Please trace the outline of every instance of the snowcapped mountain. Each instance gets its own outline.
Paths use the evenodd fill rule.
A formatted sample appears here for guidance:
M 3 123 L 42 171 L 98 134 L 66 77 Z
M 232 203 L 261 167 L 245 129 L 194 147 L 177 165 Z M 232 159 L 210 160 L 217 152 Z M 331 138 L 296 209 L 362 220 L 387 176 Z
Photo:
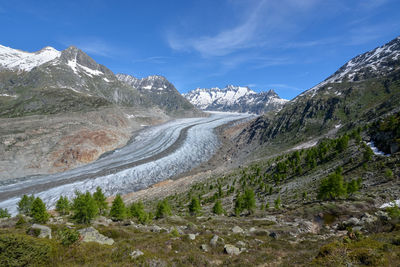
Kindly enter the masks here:
M 154 108 L 178 116 L 178 112 L 184 117 L 187 110 L 199 112 L 176 91 L 175 87 L 164 78 L 159 76 L 151 76 L 144 79 L 137 79 L 137 84 L 133 86 L 123 81 L 120 81 L 114 73 L 104 66 L 98 63 L 78 48 L 72 46 L 62 51 L 58 51 L 50 47 L 46 47 L 37 52 L 30 53 L 6 47 L 0 45 L 0 116 L 12 117 L 36 114 L 50 114 L 69 111 L 77 111 L 97 109 L 98 107 L 115 105 L 123 107 L 133 107 L 145 110 Z M 160 89 L 168 93 L 163 93 Z
M 272 90 L 265 92 L 257 93 L 247 87 L 229 85 L 222 89 L 218 88 L 205 89 L 198 88 L 187 93 L 183 96 L 197 107 L 204 110 L 217 111 L 247 112 L 252 113 L 261 114 L 273 110 L 278 110 L 289 100 L 282 99 Z
M 365 80 L 371 78 L 385 75 L 399 68 L 400 52 L 400 36 L 390 42 L 380 47 L 378 47 L 370 51 L 355 57 L 349 61 L 325 80 L 301 95 L 310 93 L 315 95 L 316 91 L 328 84 L 348 82 L 355 82 Z
M 282 108 L 275 117 L 262 116 L 252 123 L 243 133 L 241 142 L 248 144 L 254 140 L 254 144 L 258 147 L 261 143 L 267 143 L 276 138 L 286 143 L 317 139 L 313 139 L 322 134 L 330 135 L 341 130 L 348 131 L 356 129 L 358 126 L 370 123 L 380 117 L 399 111 L 400 95 L 400 36 L 386 44 L 360 55 L 354 57 L 321 83 L 299 95 Z
M 25 71 L 29 71 L 34 68 L 45 63 L 61 56 L 61 52 L 51 47 L 46 47 L 39 51 L 31 53 L 18 50 L 7 47 L 0 45 L 0 68 L 12 70 Z
M 191 111 L 194 115 L 200 113 L 196 108 L 177 91 L 173 84 L 168 81 L 165 77 L 156 75 L 150 76 L 140 79 L 130 75 L 124 74 L 115 74 L 118 80 L 132 87 L 137 90 L 143 95 L 147 97 L 153 104 L 161 107 L 169 113 L 171 113 L 177 116 L 180 110 L 184 110 L 187 112 Z

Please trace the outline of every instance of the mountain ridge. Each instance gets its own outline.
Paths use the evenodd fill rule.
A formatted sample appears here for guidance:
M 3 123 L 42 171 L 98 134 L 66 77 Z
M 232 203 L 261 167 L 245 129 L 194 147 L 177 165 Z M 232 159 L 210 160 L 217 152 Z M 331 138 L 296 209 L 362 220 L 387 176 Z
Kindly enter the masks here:
M 217 111 L 246 112 L 260 114 L 270 111 L 277 111 L 289 100 L 281 99 L 272 89 L 268 91 L 257 93 L 246 86 L 238 86 L 228 85 L 224 88 L 220 88 L 216 87 L 207 89 L 208 88 L 198 88 L 182 95 L 194 105 L 202 110 Z

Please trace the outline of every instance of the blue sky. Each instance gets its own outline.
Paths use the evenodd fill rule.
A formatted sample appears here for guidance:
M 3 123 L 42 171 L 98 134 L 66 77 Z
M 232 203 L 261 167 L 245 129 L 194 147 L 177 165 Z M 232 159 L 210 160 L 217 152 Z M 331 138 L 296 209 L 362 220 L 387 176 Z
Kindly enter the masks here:
M 223 87 L 228 84 L 247 85 L 258 92 L 274 88 L 280 96 L 290 99 L 326 78 L 352 57 L 381 45 L 400 35 L 400 1 L 396 0 L 234 0 L 105 1 L 97 0 L 40 1 L 0 0 L 0 44 L 27 51 L 36 51 L 47 45 L 62 50 L 71 45 L 79 47 L 100 63 L 108 67 L 115 73 L 125 73 L 140 77 L 157 74 L 167 77 L 181 93 L 199 87 Z

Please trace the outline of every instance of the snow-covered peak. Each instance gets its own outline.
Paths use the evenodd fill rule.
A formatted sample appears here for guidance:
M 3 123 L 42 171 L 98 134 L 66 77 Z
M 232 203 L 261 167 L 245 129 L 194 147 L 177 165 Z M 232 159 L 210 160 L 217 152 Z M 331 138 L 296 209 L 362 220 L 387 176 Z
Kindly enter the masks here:
M 116 74 L 116 77 L 121 81 L 130 85 L 135 88 L 139 90 L 151 90 L 162 91 L 167 89 L 171 87 L 171 85 L 168 80 L 164 77 L 159 75 L 154 75 L 143 78 L 137 78 L 133 76 L 125 74 Z
M 280 107 L 288 101 L 283 99 L 282 99 L 272 90 L 265 92 L 257 93 L 246 86 L 239 86 L 227 85 L 226 87 L 221 89 L 216 87 L 210 89 L 202 88 L 198 88 L 191 91 L 184 95 L 192 104 L 201 109 L 206 110 L 211 110 L 234 111 L 244 112 L 261 113 L 272 108 L 274 109 Z
M 51 47 L 46 47 L 36 52 L 27 52 L 15 49 L 0 45 L 0 68 L 12 70 L 23 71 L 29 71 L 33 68 L 48 62 L 56 58 L 60 57 L 61 52 Z
M 330 83 L 341 83 L 345 81 L 355 82 L 361 80 L 366 76 L 369 77 L 372 75 L 382 75 L 400 68 L 400 36 L 390 42 L 382 46 L 365 53 L 357 56 L 349 61 L 339 69 L 332 75 L 322 82 L 302 94 L 302 95 L 311 93 L 313 97 L 319 89 Z

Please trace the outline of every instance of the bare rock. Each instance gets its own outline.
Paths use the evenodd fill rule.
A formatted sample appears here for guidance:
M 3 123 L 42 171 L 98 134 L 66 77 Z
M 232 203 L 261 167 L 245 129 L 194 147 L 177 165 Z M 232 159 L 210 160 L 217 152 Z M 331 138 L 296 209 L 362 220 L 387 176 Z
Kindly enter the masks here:
M 203 243 L 200 247 L 202 251 L 207 252 L 209 251 L 209 249 L 208 245 L 204 244 Z
M 218 235 L 214 235 L 210 241 L 210 245 L 213 247 L 216 247 L 218 242 L 219 237 Z
M 234 226 L 232 229 L 232 232 L 236 234 L 240 234 L 244 233 L 244 230 L 238 226 Z
M 35 229 L 40 231 L 39 235 L 37 236 L 40 238 L 47 238 L 47 236 L 50 240 L 52 238 L 51 229 L 49 227 L 42 225 L 37 224 L 33 224 L 31 228 L 31 229 L 35 230 Z
M 188 234 L 189 241 L 190 240 L 195 240 L 196 236 L 195 234 Z
M 361 218 L 361 223 L 364 224 L 369 224 L 374 222 L 378 220 L 379 219 L 375 216 L 368 214 L 370 213 L 365 213 Z
M 78 230 L 82 238 L 82 241 L 85 242 L 95 242 L 100 244 L 113 245 L 114 241 L 112 238 L 109 238 L 99 233 L 96 229 L 92 227 L 87 227 L 89 228 L 86 228 Z
M 224 247 L 224 252 L 229 255 L 239 255 L 241 253 L 240 249 L 232 245 L 228 244 L 227 243 Z
M 136 251 L 132 251 L 130 254 L 130 257 L 133 259 L 137 258 L 145 254 L 143 252 L 139 250 L 134 250 Z
M 93 225 L 98 226 L 96 225 L 102 226 L 106 226 L 106 227 L 110 225 L 111 223 L 112 225 L 112 220 L 107 218 L 103 216 L 101 216 L 97 217 L 93 222 Z

